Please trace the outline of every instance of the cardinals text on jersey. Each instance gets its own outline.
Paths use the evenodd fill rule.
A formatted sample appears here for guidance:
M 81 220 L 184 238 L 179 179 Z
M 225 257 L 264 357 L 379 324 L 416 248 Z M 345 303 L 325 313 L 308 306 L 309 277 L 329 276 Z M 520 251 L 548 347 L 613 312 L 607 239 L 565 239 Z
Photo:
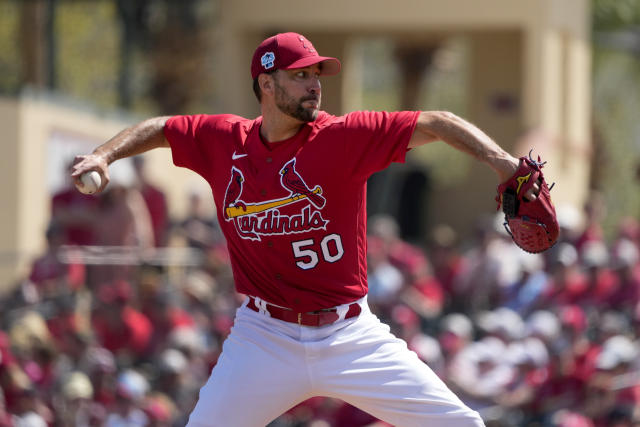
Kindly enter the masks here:
M 282 198 L 249 203 L 240 199 L 244 180 L 243 172 L 234 165 L 231 170 L 231 177 L 224 197 L 224 217 L 226 221 L 232 221 L 240 237 L 244 239 L 261 240 L 260 235 L 272 235 L 298 233 L 319 229 L 325 229 L 329 221 L 324 219 L 320 211 L 326 205 L 326 200 L 322 195 L 322 188 L 317 184 L 312 190 L 307 186 L 302 177 L 295 169 L 296 158 L 293 158 L 286 163 L 280 171 L 280 181 L 283 188 L 290 192 L 289 196 Z M 299 214 L 287 215 L 281 213 L 278 208 L 292 204 L 303 201 L 304 205 Z

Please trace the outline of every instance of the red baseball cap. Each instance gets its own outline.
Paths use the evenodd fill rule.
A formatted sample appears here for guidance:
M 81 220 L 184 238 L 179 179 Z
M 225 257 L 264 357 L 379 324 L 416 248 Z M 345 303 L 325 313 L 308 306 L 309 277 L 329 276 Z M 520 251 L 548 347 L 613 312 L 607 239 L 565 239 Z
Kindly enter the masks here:
M 288 70 L 289 69 L 304 68 L 322 62 L 321 75 L 333 75 L 338 73 L 342 65 L 337 58 L 319 56 L 317 52 L 309 40 L 297 33 L 289 32 L 287 33 L 281 33 L 266 39 L 258 46 L 254 53 L 251 65 L 251 74 L 253 79 L 262 73 L 280 69 Z

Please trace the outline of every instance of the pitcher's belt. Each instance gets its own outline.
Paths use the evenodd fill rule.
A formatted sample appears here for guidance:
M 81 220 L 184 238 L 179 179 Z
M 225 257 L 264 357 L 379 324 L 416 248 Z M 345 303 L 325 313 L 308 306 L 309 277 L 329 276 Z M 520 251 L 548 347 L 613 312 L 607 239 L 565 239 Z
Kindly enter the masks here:
M 336 308 L 325 309 L 311 312 L 297 312 L 293 310 L 266 303 L 265 310 L 272 318 L 300 325 L 317 327 L 327 325 L 333 323 L 339 319 Z M 358 303 L 353 303 L 348 306 L 348 310 L 345 316 L 345 319 L 354 317 L 360 314 L 361 308 Z M 246 307 L 256 312 L 260 312 L 254 297 L 250 297 Z

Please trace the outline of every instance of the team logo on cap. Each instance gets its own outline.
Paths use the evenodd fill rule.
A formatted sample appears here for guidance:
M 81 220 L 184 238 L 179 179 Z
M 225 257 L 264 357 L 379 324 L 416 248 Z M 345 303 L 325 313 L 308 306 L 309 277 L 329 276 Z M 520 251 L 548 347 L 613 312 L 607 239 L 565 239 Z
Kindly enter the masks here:
M 308 50 L 311 53 L 316 53 L 315 49 L 314 48 L 308 40 L 305 40 L 305 38 L 301 36 L 298 37 L 299 40 L 302 44 L 303 48 Z M 309 43 L 309 45 L 306 44 Z
M 273 52 L 267 52 L 261 56 L 261 64 L 264 68 L 265 69 L 270 69 L 274 67 L 275 56 Z

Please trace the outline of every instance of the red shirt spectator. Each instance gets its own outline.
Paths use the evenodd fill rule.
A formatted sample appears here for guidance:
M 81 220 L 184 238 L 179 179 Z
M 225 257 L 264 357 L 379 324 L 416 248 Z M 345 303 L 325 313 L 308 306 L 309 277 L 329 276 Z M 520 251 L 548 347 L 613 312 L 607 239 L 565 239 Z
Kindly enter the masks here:
M 611 299 L 610 304 L 612 308 L 624 311 L 628 313 L 633 313 L 637 304 L 640 300 L 640 250 L 630 239 L 622 238 L 617 241 L 613 248 L 612 255 L 612 268 L 614 273 L 618 277 L 619 285 Z
M 64 243 L 74 245 L 92 245 L 95 241 L 95 214 L 97 213 L 100 199 L 95 196 L 82 194 L 73 187 L 70 187 L 55 194 L 52 199 L 51 206 L 51 214 L 52 220 L 61 226 L 64 231 Z
M 567 289 L 566 297 L 569 298 L 567 302 L 585 307 L 599 308 L 603 309 L 608 307 L 615 293 L 619 287 L 619 279 L 610 269 L 594 268 L 589 271 L 588 280 L 573 283 L 573 287 Z
M 115 316 L 109 315 L 109 319 L 94 318 L 94 327 L 99 338 L 100 343 L 106 348 L 112 352 L 117 353 L 123 350 L 129 350 L 133 352 L 137 355 L 142 355 L 147 348 L 152 330 L 152 326 L 147 317 L 129 306 L 115 308 Z M 118 307 L 119 303 L 114 304 Z
M 119 281 L 102 287 L 99 292 L 100 306 L 93 317 L 93 326 L 99 341 L 103 347 L 116 354 L 123 351 L 132 352 L 134 356 L 142 356 L 148 348 L 153 331 L 153 325 L 146 316 L 129 305 L 131 294 L 130 285 L 124 281 Z
M 166 246 L 166 231 L 169 223 L 168 216 L 168 211 L 165 194 L 160 190 L 150 184 L 146 183 L 140 187 L 140 191 L 149 211 L 154 237 L 155 246 Z
M 66 237 L 64 229 L 57 224 L 52 223 L 47 230 L 46 234 L 47 244 L 47 249 L 45 253 L 34 261 L 29 277 L 29 280 L 36 285 L 37 289 L 41 296 L 45 296 L 62 291 L 75 290 L 81 287 L 85 281 L 85 266 L 80 262 L 70 262 L 70 260 L 61 261 L 60 256 L 60 248 L 65 242 Z
M 141 156 L 135 156 L 133 160 L 134 169 L 136 173 L 139 183 L 138 188 L 142 196 L 149 211 L 154 237 L 155 246 L 162 246 L 166 245 L 166 237 L 169 222 L 168 207 L 166 197 L 164 192 L 150 182 L 147 178 L 144 169 L 144 158 Z
M 174 304 L 165 297 L 160 297 L 153 300 L 148 300 L 144 307 L 141 308 L 143 315 L 153 323 L 153 332 L 150 337 L 149 350 L 154 351 L 164 345 L 167 341 L 169 334 L 173 331 L 181 327 L 191 327 L 195 325 L 195 321 L 192 316 L 181 308 Z

